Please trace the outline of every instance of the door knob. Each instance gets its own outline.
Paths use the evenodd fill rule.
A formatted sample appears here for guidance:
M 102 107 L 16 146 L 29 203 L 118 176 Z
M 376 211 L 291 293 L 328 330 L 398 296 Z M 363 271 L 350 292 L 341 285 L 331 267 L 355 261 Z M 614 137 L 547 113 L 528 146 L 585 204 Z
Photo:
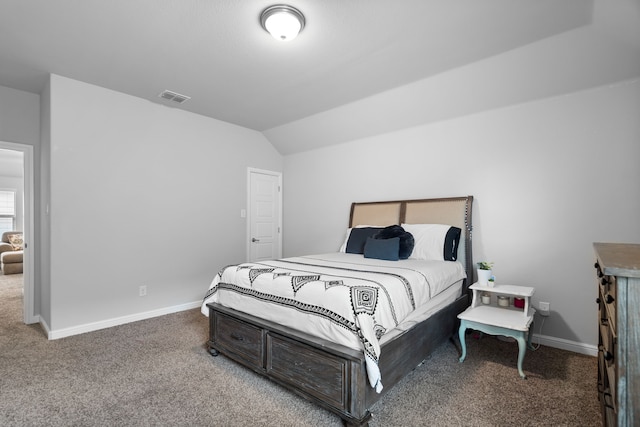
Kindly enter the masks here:
M 258 242 L 261 240 L 254 238 L 253 237 L 251 241 L 254 242 Z

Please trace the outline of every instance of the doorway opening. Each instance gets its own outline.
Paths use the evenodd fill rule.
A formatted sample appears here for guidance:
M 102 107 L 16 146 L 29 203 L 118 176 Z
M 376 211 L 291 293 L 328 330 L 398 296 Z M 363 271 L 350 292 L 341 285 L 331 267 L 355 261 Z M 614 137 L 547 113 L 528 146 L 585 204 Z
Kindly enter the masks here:
M 32 248 L 34 223 L 33 216 L 33 187 L 34 179 L 33 156 L 33 146 L 0 141 L 0 190 L 3 196 L 2 209 L 0 213 L 0 222 L 3 229 L 8 227 L 13 229 L 8 231 L 21 232 L 23 243 L 22 255 L 18 249 L 3 256 L 7 264 L 1 273 L 4 285 L 13 288 L 21 285 L 23 304 L 22 303 L 23 321 L 28 324 L 35 323 L 39 320 L 35 315 L 34 296 Z M 22 274 L 18 263 L 21 258 L 22 264 Z

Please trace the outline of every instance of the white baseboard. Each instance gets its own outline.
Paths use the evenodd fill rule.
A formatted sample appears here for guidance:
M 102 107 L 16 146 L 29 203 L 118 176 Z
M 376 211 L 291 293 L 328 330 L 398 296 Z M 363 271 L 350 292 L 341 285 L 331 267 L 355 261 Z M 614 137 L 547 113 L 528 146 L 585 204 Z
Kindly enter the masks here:
M 532 340 L 534 342 L 551 347 L 557 348 L 570 351 L 581 354 L 592 356 L 598 356 L 598 350 L 597 346 L 589 344 L 581 343 L 560 338 L 536 334 L 534 333 Z
M 51 330 L 48 324 L 40 317 L 39 322 L 42 326 L 48 338 L 52 340 L 108 328 L 133 322 L 201 307 L 202 301 L 195 301 L 195 302 L 183 304 L 135 314 L 82 325 L 56 330 Z M 535 343 L 591 356 L 597 356 L 598 352 L 597 346 L 534 333 L 532 340 Z
M 130 315 L 82 325 L 56 330 L 51 330 L 45 321 L 40 322 L 47 335 L 48 339 L 52 340 L 80 334 L 99 330 L 138 321 L 160 316 L 197 308 L 201 306 L 202 301 L 195 301 L 195 302 L 178 305 Z
M 46 321 L 42 319 L 42 316 L 38 316 L 39 319 L 38 322 L 40 324 L 44 331 L 47 337 L 50 339 L 51 330 L 49 326 L 46 322 Z

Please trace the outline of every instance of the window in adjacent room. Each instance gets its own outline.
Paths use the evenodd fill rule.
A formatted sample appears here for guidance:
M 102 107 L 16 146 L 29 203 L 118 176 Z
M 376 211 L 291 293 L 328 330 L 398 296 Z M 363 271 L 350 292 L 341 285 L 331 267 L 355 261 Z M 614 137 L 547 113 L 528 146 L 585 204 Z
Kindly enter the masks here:
M 16 192 L 11 190 L 0 190 L 0 235 L 7 231 L 14 231 L 16 224 Z

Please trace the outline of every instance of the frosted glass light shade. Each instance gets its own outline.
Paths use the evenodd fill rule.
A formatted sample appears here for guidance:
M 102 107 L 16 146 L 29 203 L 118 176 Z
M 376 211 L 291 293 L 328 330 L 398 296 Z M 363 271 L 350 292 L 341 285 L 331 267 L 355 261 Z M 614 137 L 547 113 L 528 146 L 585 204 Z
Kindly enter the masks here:
M 282 41 L 288 41 L 294 39 L 304 27 L 305 21 L 304 17 L 301 12 L 291 6 L 283 5 L 275 5 L 264 10 L 261 15 L 261 24 L 265 30 L 269 32 L 275 39 Z

